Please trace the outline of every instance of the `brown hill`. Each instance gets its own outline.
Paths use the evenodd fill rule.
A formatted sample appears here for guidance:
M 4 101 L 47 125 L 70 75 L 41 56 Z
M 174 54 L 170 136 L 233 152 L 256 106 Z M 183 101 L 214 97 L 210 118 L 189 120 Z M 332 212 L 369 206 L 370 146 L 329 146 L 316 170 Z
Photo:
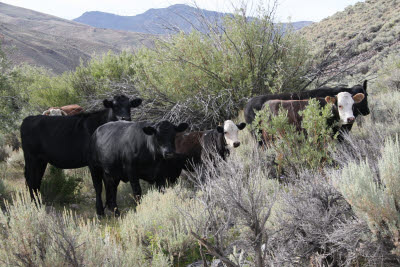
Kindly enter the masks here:
M 73 69 L 79 65 L 80 59 L 87 60 L 95 53 L 100 54 L 110 51 L 119 52 L 125 49 L 135 49 L 143 45 L 152 45 L 152 35 L 147 34 L 97 28 L 45 14 L 22 8 L 0 3 L 0 38 L 3 48 L 7 51 L 12 51 L 7 54 L 14 64 L 26 63 L 51 69 L 55 73 L 61 73 L 67 70 Z
M 350 69 L 354 65 L 353 73 L 371 74 L 375 72 L 378 67 L 377 63 L 389 55 L 399 53 L 400 49 L 400 0 L 367 0 L 364 2 L 360 2 L 348 7 L 343 11 L 335 14 L 325 19 L 318 23 L 314 23 L 304 28 L 299 31 L 314 45 L 316 50 L 320 50 L 324 49 L 326 54 L 330 52 L 334 55 L 332 64 L 348 64 Z

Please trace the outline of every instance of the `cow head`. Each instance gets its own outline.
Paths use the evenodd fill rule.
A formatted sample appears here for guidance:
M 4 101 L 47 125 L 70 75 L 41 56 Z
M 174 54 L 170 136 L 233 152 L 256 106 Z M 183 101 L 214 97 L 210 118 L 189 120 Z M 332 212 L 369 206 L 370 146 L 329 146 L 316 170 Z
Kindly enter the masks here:
M 355 115 L 361 115 L 365 116 L 369 114 L 370 114 L 370 109 L 369 111 L 367 96 L 368 98 L 367 87 L 367 80 L 365 80 L 363 84 L 364 85 L 357 85 L 352 88 L 352 95 L 356 95 L 356 94 L 360 93 L 364 94 L 364 98 L 361 102 L 354 105 L 353 108 Z
M 226 143 L 228 147 L 233 148 L 240 146 L 240 142 L 238 138 L 238 131 L 243 129 L 246 127 L 246 123 L 235 124 L 232 120 L 228 120 L 224 122 L 224 126 L 223 127 L 219 126 L 217 126 L 217 131 L 225 136 L 224 137 Z
M 44 112 L 43 111 L 43 115 L 52 116 L 65 116 L 67 115 L 66 112 L 61 109 L 57 108 L 51 108 L 49 109 Z
M 334 113 L 339 115 L 338 116 L 341 124 L 350 124 L 354 123 L 355 119 L 353 112 L 353 104 L 358 103 L 360 103 L 364 98 L 364 94 L 360 93 L 357 94 L 353 96 L 351 96 L 351 94 L 347 92 L 342 92 L 337 95 L 337 96 L 333 97 L 327 96 L 325 99 L 327 103 L 329 103 L 333 104 Z
M 156 149 L 162 156 L 165 159 L 171 158 L 176 156 L 175 149 L 175 139 L 176 133 L 185 131 L 188 127 L 188 123 L 182 123 L 177 126 L 174 125 L 168 121 L 163 121 L 151 126 L 143 127 L 143 132 L 147 135 L 154 136 Z
M 120 95 L 118 96 L 114 96 L 112 100 L 107 100 L 106 98 L 103 102 L 104 107 L 112 109 L 113 114 L 117 119 L 118 120 L 123 120 L 130 121 L 131 119 L 131 108 L 133 108 L 137 107 L 142 103 L 142 99 L 138 98 L 131 100 L 127 97 L 124 95 Z

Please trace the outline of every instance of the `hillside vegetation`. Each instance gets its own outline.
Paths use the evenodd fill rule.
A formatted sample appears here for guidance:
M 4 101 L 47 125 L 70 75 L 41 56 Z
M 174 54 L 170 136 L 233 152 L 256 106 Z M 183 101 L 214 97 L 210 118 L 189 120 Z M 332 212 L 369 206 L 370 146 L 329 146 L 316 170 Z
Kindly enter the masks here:
M 94 53 L 101 55 L 111 50 L 118 53 L 126 49 L 134 50 L 142 46 L 151 45 L 153 41 L 150 35 L 96 28 L 82 24 L 26 9 L 0 3 L 0 40 L 3 46 L 9 53 L 9 57 L 14 65 L 25 63 L 46 68 L 58 74 L 71 70 L 79 66 L 81 60 L 86 61 L 91 58 Z
M 312 43 L 315 51 L 321 52 L 321 49 L 326 55 L 330 50 L 335 56 L 330 64 L 347 64 L 352 68 L 351 73 L 355 74 L 359 73 L 364 74 L 374 74 L 380 66 L 378 63 L 388 56 L 398 54 L 400 50 L 400 0 L 367 0 L 364 2 L 359 2 L 355 5 L 349 6 L 343 11 L 335 14 L 319 22 L 306 27 L 301 30 L 302 36 Z

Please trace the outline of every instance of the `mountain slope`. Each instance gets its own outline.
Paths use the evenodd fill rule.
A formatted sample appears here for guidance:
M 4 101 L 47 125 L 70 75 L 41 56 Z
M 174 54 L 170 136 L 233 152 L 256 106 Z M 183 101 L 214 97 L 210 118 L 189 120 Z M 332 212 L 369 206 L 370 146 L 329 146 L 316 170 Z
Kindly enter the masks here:
M 199 9 L 182 4 L 176 4 L 167 8 L 151 9 L 142 14 L 134 16 L 121 16 L 113 14 L 95 11 L 90 12 L 86 12 L 81 16 L 73 20 L 75 21 L 96 27 L 146 33 L 161 34 L 169 33 L 172 31 L 165 27 L 176 27 L 183 31 L 188 32 L 194 28 L 195 28 L 204 32 L 206 30 L 198 19 L 199 12 L 205 18 L 210 21 L 220 22 L 222 17 L 230 14 Z M 308 21 L 302 21 L 300 22 L 294 22 L 293 25 L 296 30 L 313 23 Z
M 400 52 L 400 0 L 367 0 L 364 2 L 360 2 L 319 22 L 303 28 L 300 32 L 318 49 L 327 48 L 328 50 L 337 48 L 339 54 L 346 53 L 347 60 L 355 63 L 362 62 L 357 67 L 357 72 L 362 74 L 373 73 L 378 67 L 376 63 L 380 61 L 385 57 L 391 54 L 395 54 Z M 347 51 L 340 50 L 344 47 Z
M 16 64 L 26 62 L 30 64 L 45 67 L 50 69 L 56 73 L 61 73 L 67 70 L 73 69 L 80 64 L 80 58 L 87 61 L 94 53 L 101 54 L 110 51 L 119 52 L 125 49 L 135 49 L 142 45 L 151 45 L 152 39 L 150 35 L 104 29 L 99 29 L 72 21 L 59 18 L 53 16 L 14 6 L 0 3 L 0 39 L 5 50 L 10 51 L 9 58 Z

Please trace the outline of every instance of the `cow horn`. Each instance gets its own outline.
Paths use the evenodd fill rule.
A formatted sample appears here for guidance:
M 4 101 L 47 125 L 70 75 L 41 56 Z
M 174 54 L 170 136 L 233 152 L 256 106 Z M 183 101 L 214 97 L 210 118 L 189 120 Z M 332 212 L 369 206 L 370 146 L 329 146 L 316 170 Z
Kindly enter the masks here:
M 63 116 L 67 116 L 68 114 L 63 110 L 61 110 L 61 112 Z
M 50 114 L 50 110 L 47 110 L 43 112 L 42 115 L 49 115 Z

